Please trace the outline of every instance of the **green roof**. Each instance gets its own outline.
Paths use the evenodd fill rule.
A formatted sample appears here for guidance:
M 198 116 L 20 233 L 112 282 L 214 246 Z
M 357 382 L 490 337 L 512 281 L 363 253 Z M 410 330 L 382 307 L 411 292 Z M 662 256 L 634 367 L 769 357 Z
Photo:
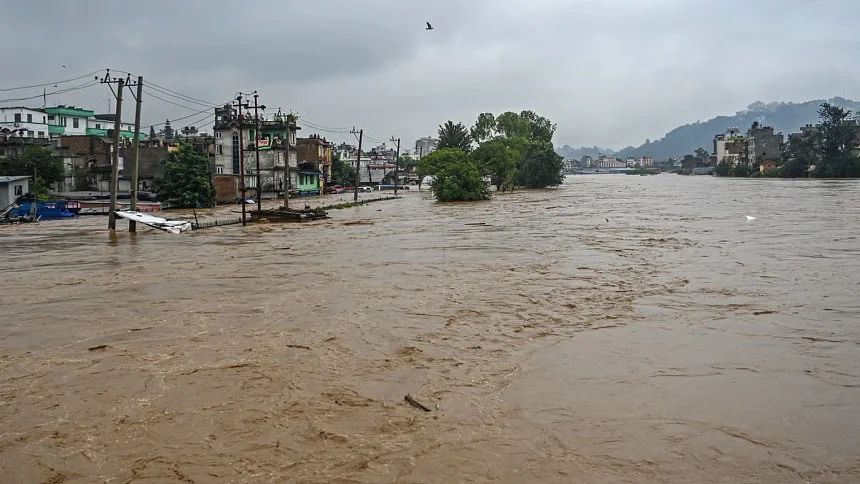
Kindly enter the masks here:
M 54 107 L 49 107 L 44 109 L 45 112 L 49 114 L 55 114 L 71 116 L 88 117 L 94 116 L 94 111 L 90 110 L 81 109 L 73 107 L 59 106 Z

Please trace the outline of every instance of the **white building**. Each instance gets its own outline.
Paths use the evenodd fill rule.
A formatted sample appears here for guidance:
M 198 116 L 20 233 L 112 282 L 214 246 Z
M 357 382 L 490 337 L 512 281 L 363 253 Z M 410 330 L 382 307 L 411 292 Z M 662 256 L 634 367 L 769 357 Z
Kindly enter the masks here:
M 29 192 L 29 176 L 0 176 L 0 212 L 17 200 L 16 199 L 20 196 Z
M 45 138 L 49 138 L 49 130 L 47 114 L 39 110 L 22 107 L 4 107 L 0 109 L 0 130 L 12 137 Z
M 419 159 L 425 155 L 429 154 L 437 148 L 438 144 L 438 140 L 434 138 L 430 137 L 423 137 L 416 140 L 415 147 L 415 151 Z

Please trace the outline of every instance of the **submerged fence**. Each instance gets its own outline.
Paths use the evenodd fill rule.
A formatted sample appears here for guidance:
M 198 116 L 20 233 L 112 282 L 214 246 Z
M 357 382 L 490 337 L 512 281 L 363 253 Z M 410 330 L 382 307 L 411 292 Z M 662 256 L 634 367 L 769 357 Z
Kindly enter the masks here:
M 363 205 L 368 203 L 382 201 L 397 199 L 401 197 L 390 196 L 386 197 L 382 197 L 369 199 L 359 200 L 356 202 L 347 202 L 317 207 L 311 207 L 318 209 L 327 210 L 347 208 Z M 195 230 L 214 227 L 241 224 L 243 219 L 239 216 L 234 218 L 224 219 L 199 222 L 200 223 L 192 222 L 192 230 Z

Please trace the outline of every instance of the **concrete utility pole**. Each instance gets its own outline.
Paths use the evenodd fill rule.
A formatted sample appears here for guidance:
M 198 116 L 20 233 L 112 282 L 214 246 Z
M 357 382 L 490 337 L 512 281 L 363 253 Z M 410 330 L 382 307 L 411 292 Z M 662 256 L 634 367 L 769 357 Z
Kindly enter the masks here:
M 395 139 L 392 135 L 391 141 L 396 143 L 395 169 L 394 194 L 397 197 L 399 173 L 399 162 L 400 144 L 401 140 L 399 138 Z
M 139 147 L 141 108 L 142 102 L 143 77 L 138 75 L 137 85 L 136 102 L 135 123 L 133 151 L 133 160 L 132 177 L 130 199 L 130 207 L 132 211 L 137 210 L 139 175 Z M 129 219 L 129 232 L 136 232 L 136 221 Z
M 241 93 L 235 98 L 238 102 L 239 139 L 240 171 L 240 185 L 242 209 L 242 222 L 243 226 L 247 226 L 246 217 L 246 189 L 245 182 L 244 159 L 243 132 L 244 119 L 242 117 L 242 107 L 248 107 L 247 103 L 243 105 L 242 101 L 243 97 Z
M 261 216 L 262 212 L 261 202 L 262 204 L 262 188 L 260 164 L 259 142 L 260 140 L 260 123 L 258 111 L 259 106 L 258 103 L 258 94 L 254 93 L 254 105 L 255 127 L 255 137 L 254 135 L 255 143 L 254 147 L 256 158 L 256 186 L 257 210 L 258 220 Z M 265 105 L 261 107 L 265 110 Z
M 285 178 L 284 207 L 289 209 L 289 202 L 291 181 L 290 166 L 290 150 L 291 134 L 290 115 L 286 115 L 285 119 L 286 119 L 287 134 L 285 142 L 285 168 L 284 166 Z
M 354 201 L 357 202 L 358 200 L 358 188 L 360 181 L 360 163 L 362 151 L 361 152 L 362 145 L 363 133 L 363 129 L 356 132 L 355 127 L 350 131 L 354 135 L 358 134 L 358 150 L 356 162 L 356 170 L 354 192 Z
M 112 159 L 112 168 L 110 192 L 110 201 L 108 223 L 108 229 L 115 232 L 116 226 L 116 210 L 118 194 L 119 162 L 119 152 L 122 104 L 122 97 L 125 85 L 125 80 L 121 78 L 111 79 L 109 71 L 107 71 L 105 76 L 100 82 L 107 84 L 117 83 L 117 90 L 115 94 L 117 100 L 114 127 L 114 137 Z

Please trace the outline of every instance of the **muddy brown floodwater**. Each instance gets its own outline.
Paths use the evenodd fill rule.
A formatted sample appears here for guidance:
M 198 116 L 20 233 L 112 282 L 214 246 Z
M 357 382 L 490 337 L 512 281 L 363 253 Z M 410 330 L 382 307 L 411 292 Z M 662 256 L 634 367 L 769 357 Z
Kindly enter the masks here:
M 662 175 L 569 177 L 560 189 L 505 194 L 487 203 L 443 205 L 414 190 L 399 199 L 331 212 L 332 219 L 306 224 L 218 227 L 178 236 L 146 229 L 109 238 L 104 217 L 0 228 L 3 267 L 0 336 L 0 481 L 13 483 L 172 482 L 629 482 L 846 483 L 860 480 L 860 181 L 733 180 Z M 403 401 L 407 393 L 432 409 L 427 413 Z

